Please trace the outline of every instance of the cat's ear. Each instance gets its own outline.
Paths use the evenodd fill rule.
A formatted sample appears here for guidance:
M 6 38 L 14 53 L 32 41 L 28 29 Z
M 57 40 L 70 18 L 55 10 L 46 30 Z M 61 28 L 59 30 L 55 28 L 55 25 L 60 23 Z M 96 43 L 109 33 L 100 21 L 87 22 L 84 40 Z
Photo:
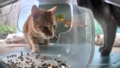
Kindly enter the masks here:
M 38 17 L 39 13 L 39 10 L 36 5 L 33 5 L 31 12 L 32 12 L 32 15 L 34 18 Z
M 97 34 L 97 38 L 101 37 L 99 36 L 101 35 Z
M 54 7 L 48 10 L 49 11 L 50 11 L 53 15 L 55 11 L 57 7 L 57 6 L 54 6 Z

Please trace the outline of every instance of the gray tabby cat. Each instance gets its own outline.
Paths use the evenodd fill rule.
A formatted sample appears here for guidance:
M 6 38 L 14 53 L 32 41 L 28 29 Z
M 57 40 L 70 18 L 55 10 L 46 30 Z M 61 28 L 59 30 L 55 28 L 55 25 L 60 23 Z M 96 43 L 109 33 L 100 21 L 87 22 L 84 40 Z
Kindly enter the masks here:
M 104 46 L 99 49 L 99 50 L 101 53 L 101 55 L 106 56 L 108 56 L 111 52 L 112 48 L 115 38 L 116 34 L 117 26 L 120 26 L 120 18 L 119 20 L 120 16 L 120 8 L 114 5 L 106 3 L 104 0 L 77 0 L 79 6 L 85 7 L 91 9 L 93 13 L 95 18 L 99 23 L 102 27 L 104 34 Z

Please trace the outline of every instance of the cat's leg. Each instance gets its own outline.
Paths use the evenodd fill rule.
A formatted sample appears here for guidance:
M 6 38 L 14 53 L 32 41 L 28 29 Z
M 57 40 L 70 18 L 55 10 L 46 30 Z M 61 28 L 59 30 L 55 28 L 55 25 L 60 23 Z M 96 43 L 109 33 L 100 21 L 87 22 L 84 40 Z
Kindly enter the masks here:
M 32 46 L 28 37 L 28 34 L 24 33 L 24 38 L 26 42 L 30 48 L 31 50 L 32 48 Z
M 112 48 L 115 38 L 117 26 L 117 23 L 109 20 L 108 21 L 107 19 L 108 23 L 106 23 L 106 27 L 102 30 L 104 30 L 104 45 L 101 51 L 101 55 L 106 56 L 108 56 L 111 52 Z
M 105 46 L 101 46 L 99 49 L 100 53 L 105 47 Z
M 107 39 L 106 37 L 105 39 L 106 35 L 105 37 L 106 33 L 106 29 L 107 29 L 105 25 L 103 25 L 102 28 L 104 35 L 103 41 Z M 104 46 L 104 43 L 102 44 L 103 46 L 102 45 L 99 49 L 100 53 L 106 46 Z
M 49 39 L 45 39 L 44 41 L 44 45 L 50 46 L 49 45 Z
M 34 53 L 38 53 L 39 52 L 39 48 L 37 39 L 33 37 L 29 36 L 30 41 L 32 45 L 32 52 Z

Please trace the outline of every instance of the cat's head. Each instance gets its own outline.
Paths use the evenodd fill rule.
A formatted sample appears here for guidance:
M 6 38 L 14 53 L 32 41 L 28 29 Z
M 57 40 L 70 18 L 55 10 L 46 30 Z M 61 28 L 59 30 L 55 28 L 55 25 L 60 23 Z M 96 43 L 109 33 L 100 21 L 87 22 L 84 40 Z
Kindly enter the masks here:
M 33 22 L 34 30 L 35 31 L 41 35 L 43 37 L 41 38 L 48 39 L 54 36 L 54 33 L 56 29 L 57 25 L 55 18 L 54 13 L 57 7 L 56 6 L 48 10 L 42 9 L 38 9 L 37 6 L 34 5 L 32 8 L 32 14 L 31 14 L 33 18 Z

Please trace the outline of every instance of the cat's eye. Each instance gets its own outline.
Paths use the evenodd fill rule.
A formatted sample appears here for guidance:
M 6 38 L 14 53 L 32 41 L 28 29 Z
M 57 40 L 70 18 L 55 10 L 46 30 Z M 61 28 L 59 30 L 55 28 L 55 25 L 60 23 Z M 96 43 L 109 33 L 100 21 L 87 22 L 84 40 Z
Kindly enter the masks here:
M 45 30 L 47 30 L 49 28 L 46 26 L 41 27 Z
M 53 28 L 57 27 L 55 26 L 54 24 Z

